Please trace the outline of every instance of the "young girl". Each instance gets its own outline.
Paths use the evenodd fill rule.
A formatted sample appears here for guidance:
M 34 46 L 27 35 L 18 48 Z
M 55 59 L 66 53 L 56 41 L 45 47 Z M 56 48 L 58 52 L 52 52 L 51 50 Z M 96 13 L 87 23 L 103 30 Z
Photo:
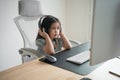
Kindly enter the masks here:
M 44 53 L 44 52 L 48 54 L 53 54 L 57 52 L 57 51 L 61 51 L 62 48 L 66 49 L 70 49 L 71 47 L 71 45 L 69 41 L 65 35 L 62 31 L 61 24 L 60 22 L 57 18 L 50 15 L 46 15 L 48 16 L 44 16 L 40 18 L 40 20 L 38 24 L 39 26 L 39 30 L 38 35 L 36 39 L 36 45 L 38 46 L 38 50 L 42 53 Z

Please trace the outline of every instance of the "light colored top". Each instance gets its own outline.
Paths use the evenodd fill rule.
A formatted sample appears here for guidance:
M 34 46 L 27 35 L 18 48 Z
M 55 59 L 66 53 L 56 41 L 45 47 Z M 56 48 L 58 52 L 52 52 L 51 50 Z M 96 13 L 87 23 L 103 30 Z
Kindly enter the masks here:
M 37 39 L 36 42 L 37 48 L 38 46 L 38 51 L 42 54 L 44 54 L 43 48 L 46 43 L 44 38 L 43 40 L 41 37 L 41 39 Z M 55 39 L 58 41 L 58 44 L 56 48 L 54 48 L 55 52 L 58 52 L 62 50 L 63 42 L 64 41 L 60 38 Z M 52 41 L 53 45 L 55 45 L 55 41 Z

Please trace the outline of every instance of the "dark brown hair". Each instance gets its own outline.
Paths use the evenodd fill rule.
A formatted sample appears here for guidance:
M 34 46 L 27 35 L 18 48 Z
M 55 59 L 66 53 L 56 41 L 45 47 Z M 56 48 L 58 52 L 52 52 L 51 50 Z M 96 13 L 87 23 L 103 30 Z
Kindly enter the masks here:
M 52 24 L 56 22 L 58 22 L 60 24 L 60 28 L 61 28 L 61 24 L 58 18 L 55 17 L 50 15 L 46 15 L 46 16 L 41 17 L 38 23 L 39 30 L 40 28 L 42 30 L 44 28 L 46 33 L 49 35 L 49 32 Z M 36 39 L 44 38 L 40 35 L 39 36 L 39 32 Z M 61 31 L 61 30 L 60 29 L 60 31 Z

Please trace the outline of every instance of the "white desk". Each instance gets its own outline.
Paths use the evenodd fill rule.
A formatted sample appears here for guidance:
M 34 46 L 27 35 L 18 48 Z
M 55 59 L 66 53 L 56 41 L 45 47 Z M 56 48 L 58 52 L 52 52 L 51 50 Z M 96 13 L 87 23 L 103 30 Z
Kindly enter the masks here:
M 4 71 L 0 72 L 0 80 L 81 80 L 79 79 L 85 77 L 89 77 L 93 80 L 120 80 L 120 78 L 109 73 L 108 72 L 112 67 L 116 66 L 120 66 L 120 59 L 114 58 L 116 59 L 113 59 L 105 63 L 94 71 L 88 75 L 86 76 L 82 76 L 66 70 L 60 68 L 44 63 L 37 60 L 34 60 L 30 62 L 14 67 Z
M 92 72 L 88 75 L 86 75 L 94 80 L 120 80 L 120 77 L 118 77 L 109 73 L 109 69 L 110 71 L 113 67 L 114 69 L 114 65 L 115 66 L 119 67 L 119 71 L 120 69 L 120 59 L 117 58 L 113 58 L 115 59 L 112 59 L 106 62 L 101 66 Z

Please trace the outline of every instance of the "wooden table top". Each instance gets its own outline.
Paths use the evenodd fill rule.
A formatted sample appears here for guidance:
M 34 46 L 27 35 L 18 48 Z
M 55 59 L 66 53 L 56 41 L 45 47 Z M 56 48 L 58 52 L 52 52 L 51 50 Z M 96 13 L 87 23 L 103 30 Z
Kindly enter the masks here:
M 49 64 L 38 61 L 38 59 L 31 61 L 15 67 L 9 69 L 4 71 L 0 72 L 0 80 L 80 80 L 81 77 L 82 79 L 82 76 L 72 72 L 56 67 Z

